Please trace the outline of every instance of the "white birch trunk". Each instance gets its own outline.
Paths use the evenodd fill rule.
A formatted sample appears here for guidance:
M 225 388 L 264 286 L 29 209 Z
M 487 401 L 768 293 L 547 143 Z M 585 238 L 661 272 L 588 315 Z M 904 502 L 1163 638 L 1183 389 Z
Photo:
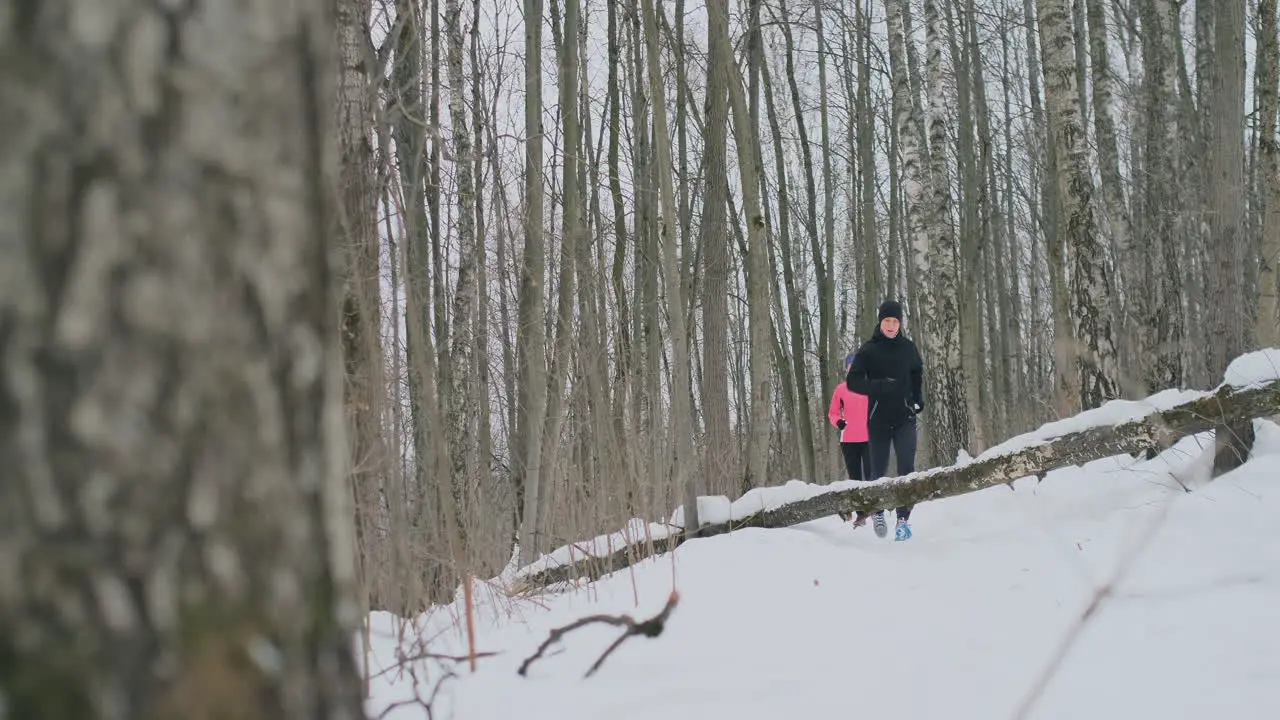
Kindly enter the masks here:
M 1072 354 L 1079 373 L 1081 407 L 1088 410 L 1118 396 L 1118 366 L 1113 334 L 1113 324 L 1110 302 L 1113 290 L 1110 273 L 1105 263 L 1093 206 L 1093 183 L 1090 173 L 1080 107 L 1077 98 L 1075 57 L 1070 11 L 1066 0 L 1037 0 L 1045 80 L 1045 101 L 1049 126 L 1058 163 L 1057 189 L 1062 211 L 1061 221 L 1066 233 L 1072 299 L 1070 306 L 1074 346 Z
M 923 287 L 916 293 L 917 300 L 929 296 L 924 342 L 927 384 L 932 391 L 927 398 L 931 448 L 936 462 L 953 462 L 959 449 L 968 449 L 970 437 L 969 399 L 966 387 L 961 338 L 962 319 L 959 304 L 958 253 L 952 215 L 948 159 L 947 97 L 944 88 L 942 17 L 936 0 L 924 0 L 924 18 L 926 37 L 925 85 L 927 89 L 930 162 L 926 208 L 923 212 L 931 274 L 921 274 Z

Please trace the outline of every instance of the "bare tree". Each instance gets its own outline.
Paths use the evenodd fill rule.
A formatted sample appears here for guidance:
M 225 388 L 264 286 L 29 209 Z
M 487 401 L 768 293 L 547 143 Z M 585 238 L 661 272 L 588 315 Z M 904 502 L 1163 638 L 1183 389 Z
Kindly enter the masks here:
M 1280 79 L 1280 50 L 1277 46 L 1277 17 L 1276 0 L 1258 0 L 1258 52 L 1259 80 L 1256 92 L 1259 112 L 1258 135 L 1265 212 L 1262 225 L 1263 240 L 1258 285 L 1261 300 L 1255 327 L 1255 342 L 1262 347 L 1280 347 L 1280 304 L 1277 300 L 1277 267 L 1280 263 L 1280 148 L 1277 143 L 1277 84 Z
M 342 312 L 342 344 L 352 455 L 352 481 L 356 506 L 356 524 L 361 583 L 374 607 L 385 607 L 395 589 L 383 584 L 378 558 L 389 554 L 382 519 L 382 500 L 391 466 L 384 444 L 382 417 L 385 381 L 381 337 L 381 294 L 379 280 L 380 241 L 377 224 L 378 189 L 370 134 L 375 122 L 373 85 L 366 69 L 372 53 L 365 19 L 369 14 L 369 4 L 363 0 L 345 0 L 337 4 L 338 72 L 336 119 L 340 166 L 337 223 L 338 242 L 345 255 Z M 392 493 L 400 484 L 391 482 Z
M 729 364 L 728 359 L 729 284 L 731 270 L 728 213 L 729 189 L 727 154 L 729 123 L 728 70 L 713 57 L 709 65 L 706 94 L 706 127 L 704 133 L 705 189 L 701 222 L 704 274 L 702 293 L 704 375 L 702 385 L 704 427 L 706 436 L 703 470 L 707 492 L 726 496 L 733 494 L 732 471 L 735 467 L 728 389 Z M 708 16 L 708 45 L 713 46 L 716 36 L 728 36 L 728 28 L 718 26 L 723 19 L 716 12 Z
M 1250 308 L 1245 304 L 1243 263 L 1246 243 L 1244 223 L 1245 207 L 1244 157 L 1245 51 L 1245 0 L 1218 0 L 1214 5 L 1214 61 L 1212 87 L 1210 166 L 1212 171 L 1209 251 L 1210 268 L 1207 273 L 1209 295 L 1206 307 L 1212 341 L 1208 343 L 1208 372 L 1215 377 L 1221 376 L 1230 360 L 1243 352 Z
M 721 34 L 718 28 L 728 28 L 727 0 L 707 0 L 708 16 L 718 18 L 714 24 L 709 23 L 711 62 L 718 65 L 721 73 L 727 73 L 730 103 L 743 202 L 744 223 L 747 229 L 747 299 L 749 322 L 749 406 L 746 485 L 760 485 L 765 483 L 769 440 L 769 404 L 772 398 L 771 363 L 769 348 L 773 328 L 769 312 L 770 286 L 767 275 L 767 230 L 759 193 L 761 175 L 763 171 L 756 128 L 756 115 L 749 103 L 727 33 Z M 748 32 L 754 34 L 759 32 L 759 15 L 758 0 L 754 0 Z M 758 58 L 757 50 L 752 49 L 752 57 Z
M 659 184 L 661 249 L 663 286 L 667 300 L 669 331 L 673 347 L 670 428 L 676 447 L 674 460 L 675 486 L 683 493 L 686 527 L 698 527 L 697 508 L 698 485 L 696 473 L 691 472 L 693 460 L 690 359 L 681 284 L 676 260 L 677 240 L 674 229 L 677 210 L 672 182 L 671 144 L 665 102 L 656 102 L 654 106 L 654 140 L 656 152 L 655 172 Z M 647 53 L 647 68 L 651 92 L 655 98 L 662 95 L 659 41 L 657 29 L 657 10 L 654 0 L 641 0 Z
M 538 524 L 537 508 L 542 490 L 542 446 L 547 404 L 546 333 L 544 327 L 545 258 L 544 215 L 541 41 L 543 24 L 539 21 L 525 23 L 525 105 L 524 246 L 520 272 L 518 346 L 517 364 L 519 376 L 513 466 L 520 518 L 519 531 L 520 562 L 529 563 L 536 557 L 541 530 Z M 542 0 L 525 0 L 525 17 L 541 19 L 542 15 Z

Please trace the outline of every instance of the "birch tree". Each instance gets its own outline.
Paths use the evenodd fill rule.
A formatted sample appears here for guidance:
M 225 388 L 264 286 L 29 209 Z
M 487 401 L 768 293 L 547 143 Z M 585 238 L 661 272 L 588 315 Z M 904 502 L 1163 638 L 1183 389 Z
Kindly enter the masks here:
M 937 0 L 925 0 L 924 17 L 926 36 L 926 57 L 925 82 L 929 99 L 927 115 L 929 150 L 929 171 L 923 222 L 925 226 L 929 273 L 921 273 L 922 282 L 927 286 L 916 293 L 917 303 L 924 307 L 926 337 L 923 345 L 932 370 L 926 379 L 933 391 L 928 416 L 933 459 L 940 462 L 949 462 L 960 448 L 969 448 L 971 421 L 969 414 L 971 397 L 967 393 L 961 331 L 963 323 L 960 307 L 957 248 L 952 215 L 948 162 L 948 113 L 944 91 L 942 22 Z M 929 303 L 920 302 L 925 297 L 931 298 Z M 976 325 L 976 311 L 971 321 Z
M 0 589 L 0 694 L 6 716 L 24 718 L 142 718 L 351 719 L 364 717 L 351 643 L 357 619 L 339 332 L 339 267 L 332 209 L 335 36 L 331 3 L 251 0 L 235 11 L 174 13 L 138 0 L 88 6 L 63 0 L 45 0 L 4 15 L 0 44 L 0 390 Z
M 469 488 L 478 478 L 478 389 L 476 385 L 476 311 L 478 303 L 476 268 L 478 257 L 475 223 L 475 187 L 471 137 L 466 109 L 463 63 L 464 52 L 461 25 L 461 4 L 459 0 L 445 0 L 445 25 L 447 36 L 446 64 L 449 83 L 449 110 L 455 168 L 458 180 L 458 245 L 459 263 L 454 297 L 450 340 L 449 405 L 447 421 L 451 434 L 451 462 L 450 489 L 455 536 L 460 542 L 459 552 L 466 553 L 468 524 L 466 520 Z
M 1080 397 L 1071 399 L 1074 407 L 1093 408 L 1118 395 L 1118 369 L 1109 299 L 1113 291 L 1111 277 L 1104 258 L 1104 250 L 1099 240 L 1093 202 L 1093 184 L 1086 154 L 1087 150 L 1077 97 L 1074 44 L 1067 0 L 1037 0 L 1045 80 L 1045 103 L 1050 135 L 1059 166 L 1055 182 L 1062 210 L 1061 225 L 1070 257 L 1072 302 L 1070 308 L 1075 349 L 1073 353 L 1078 372 Z
M 1120 172 L 1116 124 L 1113 115 L 1113 82 L 1108 45 L 1107 22 L 1102 0 L 1085 0 L 1087 10 L 1094 127 L 1097 142 L 1104 215 L 1122 280 L 1118 285 L 1129 298 L 1138 291 L 1137 267 L 1138 261 L 1133 244 L 1129 213 Z M 1132 357 L 1134 348 L 1130 346 L 1125 356 Z M 1125 333 L 1125 337 L 1133 337 L 1136 333 Z M 1115 307 L 1121 307 L 1117 301 Z
M 1168 111 L 1176 93 L 1177 57 L 1174 49 L 1179 41 L 1176 29 L 1171 23 L 1174 16 L 1168 0 L 1139 0 L 1138 11 L 1144 29 L 1141 39 L 1141 51 L 1144 74 L 1140 116 L 1145 122 L 1139 136 L 1145 175 L 1153 180 L 1142 183 L 1134 201 L 1141 200 L 1141 215 L 1135 218 L 1143 258 L 1148 259 L 1135 274 L 1133 293 L 1142 320 L 1136 329 L 1145 391 L 1152 392 L 1179 386 L 1186 375 L 1182 347 L 1185 325 L 1182 288 L 1183 262 L 1182 242 L 1177 219 L 1186 200 L 1181 183 L 1156 180 L 1174 177 L 1177 155 L 1194 155 L 1194 133 L 1189 137 L 1179 131 L 1180 115 Z

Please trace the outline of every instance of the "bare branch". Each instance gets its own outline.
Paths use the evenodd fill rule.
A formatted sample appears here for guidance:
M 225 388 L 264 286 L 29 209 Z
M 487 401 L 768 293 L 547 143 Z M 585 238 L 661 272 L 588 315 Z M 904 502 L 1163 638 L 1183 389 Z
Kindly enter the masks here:
M 605 660 L 629 637 L 640 635 L 651 638 L 659 636 L 664 629 L 666 620 L 678 603 L 679 593 L 673 590 L 663 610 L 650 619 L 638 622 L 628 615 L 615 616 L 609 615 L 595 615 L 582 618 L 568 625 L 553 630 L 532 656 L 524 660 L 517 672 L 520 676 L 525 676 L 530 665 L 542 656 L 553 645 L 559 641 L 569 632 L 591 624 L 600 623 L 626 628 L 625 632 L 614 641 L 586 672 L 584 678 L 592 676 L 602 665 Z

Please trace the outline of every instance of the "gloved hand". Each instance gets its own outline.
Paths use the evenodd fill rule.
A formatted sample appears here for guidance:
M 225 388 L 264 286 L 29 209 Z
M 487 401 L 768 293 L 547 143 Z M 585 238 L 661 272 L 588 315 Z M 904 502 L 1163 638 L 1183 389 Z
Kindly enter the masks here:
M 837 421 L 836 425 L 839 430 L 843 431 L 847 424 L 845 420 L 841 419 Z
M 921 413 L 924 409 L 924 405 L 923 401 L 914 401 L 911 407 L 913 413 L 917 415 Z

